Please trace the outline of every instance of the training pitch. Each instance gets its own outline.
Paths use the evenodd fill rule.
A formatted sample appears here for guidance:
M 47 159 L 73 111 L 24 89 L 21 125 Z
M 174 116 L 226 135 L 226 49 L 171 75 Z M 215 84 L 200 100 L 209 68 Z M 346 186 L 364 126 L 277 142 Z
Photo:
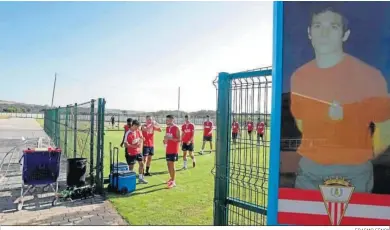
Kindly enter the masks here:
M 182 153 L 179 154 L 179 160 L 176 164 L 176 187 L 172 189 L 167 189 L 166 182 L 169 178 L 167 170 L 163 140 L 164 132 L 155 134 L 155 153 L 151 167 L 152 177 L 145 177 L 149 184 L 137 184 L 136 192 L 126 195 L 119 195 L 108 192 L 108 198 L 126 221 L 131 225 L 213 225 L 213 212 L 215 161 L 215 152 L 209 153 L 209 143 L 206 143 L 205 153 L 200 156 L 198 152 L 201 148 L 203 136 L 203 130 L 195 130 L 195 147 L 196 167 L 192 169 L 192 161 L 188 156 L 188 170 L 181 170 L 183 164 Z M 257 205 L 266 204 L 266 190 L 268 186 L 268 160 L 269 148 L 260 148 L 255 146 L 255 141 L 244 140 L 246 135 L 239 139 L 246 150 L 232 152 L 230 158 L 229 197 Z M 109 174 L 109 168 L 110 141 L 113 147 L 120 147 L 124 131 L 105 131 L 104 142 L 104 177 L 107 178 Z M 124 148 L 120 148 L 119 157 L 120 162 L 125 162 Z M 88 135 L 78 132 L 78 138 L 82 143 L 84 139 L 88 139 Z M 81 155 L 88 158 L 88 147 Z M 241 225 L 248 225 L 243 217 Z M 214 132 L 213 139 L 215 148 L 216 133 Z M 43 126 L 43 119 L 36 120 Z M 85 143 L 80 145 L 78 149 L 83 149 Z M 133 168 L 138 173 L 138 164 Z M 269 142 L 269 133 L 268 129 L 267 138 Z
M 191 160 L 188 156 L 188 170 L 179 170 L 183 167 L 182 153 L 177 164 L 176 187 L 172 189 L 167 189 L 166 182 L 169 178 L 167 170 L 163 140 L 163 133 L 155 132 L 155 154 L 152 162 L 151 169 L 152 177 L 144 177 L 149 183 L 145 185 L 141 184 L 137 184 L 137 189 L 134 193 L 127 195 L 118 195 L 110 194 L 109 198 L 119 212 L 126 220 L 130 225 L 212 225 L 213 213 L 214 183 L 214 177 L 211 172 L 214 166 L 215 154 L 206 152 L 202 155 L 195 153 L 197 165 L 193 169 Z M 117 131 L 110 131 L 105 133 L 105 177 L 109 172 L 109 142 L 113 142 L 113 146 L 119 146 L 122 140 L 123 132 Z M 195 152 L 200 150 L 202 142 L 202 131 L 197 131 L 195 138 Z M 121 162 L 125 162 L 124 149 L 120 148 L 119 158 Z M 137 164 L 134 171 L 138 170 Z M 206 145 L 206 151 L 210 147 Z

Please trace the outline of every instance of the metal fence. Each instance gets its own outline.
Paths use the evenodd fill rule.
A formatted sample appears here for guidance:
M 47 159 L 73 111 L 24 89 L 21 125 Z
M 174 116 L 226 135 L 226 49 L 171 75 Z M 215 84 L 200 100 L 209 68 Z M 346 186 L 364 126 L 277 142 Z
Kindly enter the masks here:
M 105 129 L 108 131 L 123 131 L 123 128 L 128 118 L 136 119 L 144 124 L 146 120 L 146 115 L 129 115 L 125 114 L 121 113 L 123 114 L 106 114 L 105 117 Z M 192 122 L 197 126 L 202 126 L 204 121 L 205 121 L 205 117 L 197 117 L 191 116 L 191 122 Z M 160 124 L 165 124 L 166 120 L 166 116 L 162 115 L 158 115 L 160 116 L 153 116 L 154 120 Z M 176 123 L 179 124 L 183 124 L 185 120 L 184 119 L 184 115 L 177 117 L 176 118 Z M 215 114 L 210 114 L 210 119 L 215 125 Z M 114 117 L 114 123 L 113 125 L 110 118 Z
M 100 98 L 97 100 L 92 100 L 88 102 L 60 107 L 53 109 L 46 110 L 44 114 L 44 130 L 53 141 L 56 146 L 62 149 L 64 158 L 87 158 L 87 179 L 91 185 L 96 185 L 98 191 L 103 193 L 103 170 L 104 148 L 104 120 L 105 100 Z
M 43 119 L 44 117 L 44 113 L 12 113 L 4 112 L 0 112 L 0 117 L 4 117 L 17 118 L 28 118 Z
M 272 81 L 271 76 L 271 67 L 231 74 L 225 73 L 220 73 L 217 79 L 217 140 L 216 153 L 215 176 L 214 221 L 214 225 L 266 225 L 268 189 L 269 153 L 269 132 L 268 128 L 270 125 L 269 117 Z M 240 124 L 244 124 L 249 120 L 254 121 L 255 127 L 259 117 L 266 125 L 263 141 L 258 142 L 256 132 L 250 135 L 245 128 L 241 126 L 240 132 L 236 141 L 234 142 L 232 136 L 232 122 L 234 118 Z

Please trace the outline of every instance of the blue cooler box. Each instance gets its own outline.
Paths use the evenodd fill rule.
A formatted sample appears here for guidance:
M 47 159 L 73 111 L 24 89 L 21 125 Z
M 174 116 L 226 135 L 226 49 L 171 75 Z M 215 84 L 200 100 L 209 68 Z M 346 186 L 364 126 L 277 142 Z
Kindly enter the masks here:
M 118 174 L 114 173 L 112 176 L 110 173 L 110 183 L 112 187 L 117 187 L 118 189 L 118 191 L 122 191 L 125 189 L 126 189 L 128 193 L 134 192 L 136 189 L 136 173 L 131 171 L 119 171 L 119 173 Z M 118 186 L 116 186 L 117 180 L 117 176 L 118 178 Z

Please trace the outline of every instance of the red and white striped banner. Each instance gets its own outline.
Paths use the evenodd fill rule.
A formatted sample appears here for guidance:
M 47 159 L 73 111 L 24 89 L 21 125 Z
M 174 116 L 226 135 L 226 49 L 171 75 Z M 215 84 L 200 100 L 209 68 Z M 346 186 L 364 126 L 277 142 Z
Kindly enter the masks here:
M 340 225 L 342 218 L 344 217 L 345 209 L 347 206 L 347 204 L 338 202 L 326 202 L 326 207 L 330 216 L 331 225 Z
M 325 202 L 328 205 L 329 213 L 324 203 L 323 197 L 320 191 L 285 188 L 279 188 L 278 215 L 278 224 L 301 225 L 338 225 L 336 224 L 341 218 L 340 225 L 349 226 L 363 226 L 367 225 L 386 226 L 390 226 L 390 195 L 385 195 L 358 193 L 353 193 L 348 204 L 337 202 Z M 332 222 L 330 221 L 329 214 L 331 214 Z M 344 213 L 343 209 L 346 209 Z

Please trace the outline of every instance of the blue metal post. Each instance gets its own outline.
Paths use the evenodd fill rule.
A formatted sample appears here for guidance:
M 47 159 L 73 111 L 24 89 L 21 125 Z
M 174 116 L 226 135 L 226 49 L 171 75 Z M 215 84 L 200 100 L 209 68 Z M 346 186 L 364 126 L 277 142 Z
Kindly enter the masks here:
M 272 97 L 271 120 L 270 161 L 268 197 L 268 206 L 267 225 L 277 225 L 278 201 L 279 179 L 280 158 L 281 124 L 282 81 L 282 66 L 283 22 L 283 1 L 276 1 L 274 4 L 274 18 L 273 37 L 274 41 L 273 48 L 273 62 L 272 85 Z
M 228 179 L 229 173 L 228 175 L 229 131 L 230 126 L 229 124 L 230 104 L 230 92 L 231 84 L 228 73 L 220 73 L 218 77 L 218 93 L 217 116 L 217 130 L 216 153 L 216 164 L 215 187 L 214 210 L 214 225 L 219 226 L 225 226 L 228 224 L 227 213 Z

